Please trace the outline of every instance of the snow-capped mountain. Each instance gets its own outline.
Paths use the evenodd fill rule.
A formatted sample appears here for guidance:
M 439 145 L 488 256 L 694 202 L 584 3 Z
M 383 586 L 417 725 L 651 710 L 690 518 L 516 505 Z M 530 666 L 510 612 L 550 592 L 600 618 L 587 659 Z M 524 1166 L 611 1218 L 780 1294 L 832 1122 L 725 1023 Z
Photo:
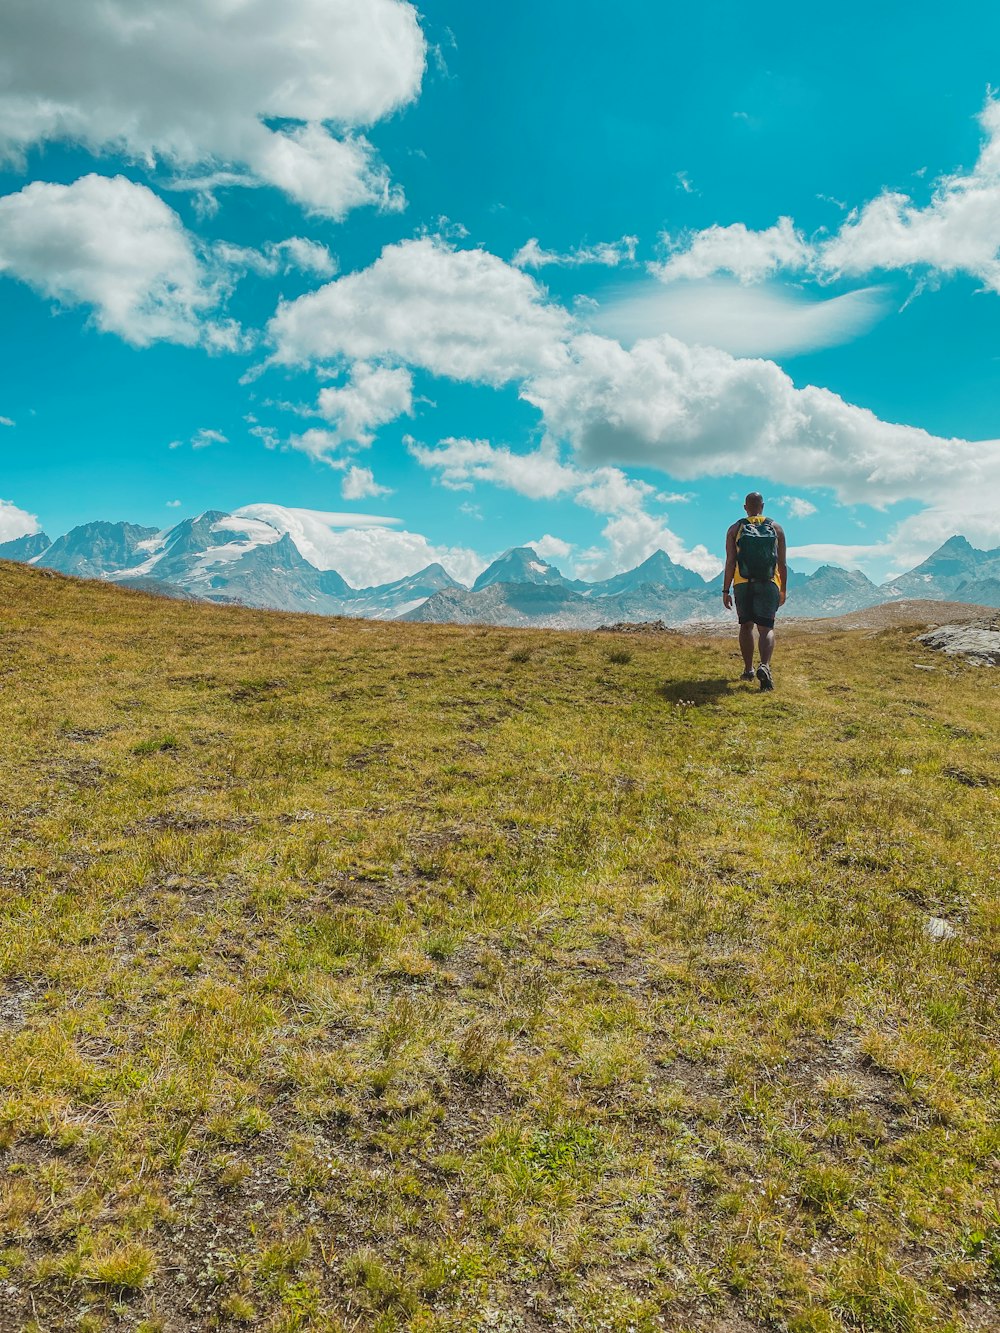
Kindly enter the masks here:
M 95 522 L 77 527 L 54 542 L 41 532 L 0 545 L 0 558 L 28 562 L 83 577 L 94 577 L 168 595 L 244 604 L 261 608 L 374 618 L 394 618 L 416 607 L 439 590 L 460 586 L 438 563 L 389 584 L 355 589 L 335 570 L 320 570 L 304 558 L 290 536 L 259 518 L 209 511 L 162 531 L 124 523 Z
M 1000 548 L 984 551 L 973 547 L 964 536 L 956 535 L 950 538 L 924 561 L 912 570 L 882 585 L 879 590 L 883 600 L 895 600 L 905 598 L 921 598 L 975 601 L 977 597 L 966 595 L 974 592 L 977 582 L 1000 578 Z
M 878 588 L 860 571 L 848 571 L 835 566 L 823 565 L 811 575 L 794 580 L 789 576 L 789 587 L 784 610 L 785 615 L 809 617 L 842 614 L 862 609 L 884 600 Z
M 635 590 L 644 585 L 652 585 L 678 591 L 704 591 L 706 586 L 705 580 L 692 570 L 674 563 L 664 551 L 658 549 L 637 567 L 596 583 L 589 585 L 589 596 L 606 596 Z
M 388 584 L 354 589 L 336 570 L 320 570 L 304 557 L 291 535 L 261 518 L 210 511 L 161 531 L 127 523 L 94 522 L 82 525 L 53 541 L 41 532 L 0 545 L 0 557 L 170 595 L 244 604 L 262 608 L 368 618 L 584 628 L 610 623 L 662 620 L 673 625 L 732 618 L 721 606 L 722 573 L 708 582 L 657 550 L 636 568 L 594 583 L 568 579 L 530 547 L 513 548 L 495 559 L 468 590 L 438 563 Z M 839 615 L 884 601 L 915 597 L 966 601 L 986 606 L 1000 606 L 1000 550 L 981 552 L 956 535 L 914 570 L 878 588 L 860 572 L 825 565 L 809 576 L 790 570 L 785 616 Z
M 388 584 L 347 591 L 344 598 L 345 614 L 377 619 L 400 618 L 440 591 L 448 589 L 460 589 L 465 592 L 464 586 L 453 579 L 439 563 L 433 563 L 417 573 Z
M 143 543 L 156 536 L 158 530 L 123 522 L 96 521 L 75 528 L 29 558 L 28 562 L 80 577 L 105 578 L 129 570 L 140 563 L 142 558 L 139 554 Z
M 495 583 L 514 584 L 545 584 L 560 585 L 569 588 L 575 586 L 556 569 L 545 561 L 530 547 L 517 547 L 507 551 L 484 570 L 475 581 L 472 589 L 475 593 Z
M 43 532 L 23 536 L 13 540 L 0 544 L 0 558 L 20 562 L 28 562 L 49 548 L 52 544 L 51 539 Z

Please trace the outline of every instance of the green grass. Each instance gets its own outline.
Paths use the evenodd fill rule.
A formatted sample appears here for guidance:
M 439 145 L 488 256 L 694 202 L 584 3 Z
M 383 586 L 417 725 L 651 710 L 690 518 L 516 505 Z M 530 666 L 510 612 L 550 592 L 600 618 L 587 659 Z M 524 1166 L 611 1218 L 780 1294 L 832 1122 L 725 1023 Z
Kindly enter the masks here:
M 739 684 L 734 639 L 515 631 L 336 621 L 170 602 L 0 564 L 0 1330 L 534 1330 L 900 1333 L 994 1329 L 1000 1321 L 998 946 L 1000 939 L 1000 672 L 929 659 L 908 632 L 779 635 L 774 695 Z M 945 917 L 956 934 L 935 941 L 922 928 L 928 916 Z

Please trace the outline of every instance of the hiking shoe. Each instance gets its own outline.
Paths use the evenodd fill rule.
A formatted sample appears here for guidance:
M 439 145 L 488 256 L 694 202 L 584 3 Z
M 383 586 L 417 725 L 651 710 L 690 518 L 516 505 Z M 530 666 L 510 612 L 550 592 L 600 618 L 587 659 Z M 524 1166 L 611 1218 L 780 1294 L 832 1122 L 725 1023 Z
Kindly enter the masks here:
M 755 673 L 752 667 L 750 667 L 745 669 L 739 679 L 742 681 L 753 681 L 755 678 Z
M 774 687 L 772 675 L 769 666 L 762 664 L 757 667 L 756 676 L 760 686 L 760 691 L 772 691 Z

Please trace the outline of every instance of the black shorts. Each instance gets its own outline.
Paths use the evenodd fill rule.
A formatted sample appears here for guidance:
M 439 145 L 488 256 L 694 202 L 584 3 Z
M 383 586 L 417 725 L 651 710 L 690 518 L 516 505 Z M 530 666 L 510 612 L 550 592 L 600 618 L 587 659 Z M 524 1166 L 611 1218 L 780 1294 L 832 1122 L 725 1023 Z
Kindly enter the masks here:
M 780 588 L 773 582 L 747 582 L 734 585 L 733 590 L 736 610 L 740 624 L 753 623 L 766 628 L 773 628 L 780 601 Z

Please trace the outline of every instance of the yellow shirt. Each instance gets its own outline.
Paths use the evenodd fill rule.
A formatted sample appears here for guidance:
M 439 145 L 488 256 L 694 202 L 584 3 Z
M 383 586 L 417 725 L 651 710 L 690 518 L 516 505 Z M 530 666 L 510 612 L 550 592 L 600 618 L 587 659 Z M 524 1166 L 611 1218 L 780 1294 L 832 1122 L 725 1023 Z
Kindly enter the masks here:
M 738 563 L 734 575 L 734 585 L 745 583 L 748 581 L 740 574 Z M 748 521 L 755 524 L 761 523 L 766 520 L 764 515 L 756 515 L 742 521 Z M 772 581 L 780 590 L 781 584 L 780 577 L 776 568 Z M 739 550 L 739 537 L 737 533 L 737 554 Z

